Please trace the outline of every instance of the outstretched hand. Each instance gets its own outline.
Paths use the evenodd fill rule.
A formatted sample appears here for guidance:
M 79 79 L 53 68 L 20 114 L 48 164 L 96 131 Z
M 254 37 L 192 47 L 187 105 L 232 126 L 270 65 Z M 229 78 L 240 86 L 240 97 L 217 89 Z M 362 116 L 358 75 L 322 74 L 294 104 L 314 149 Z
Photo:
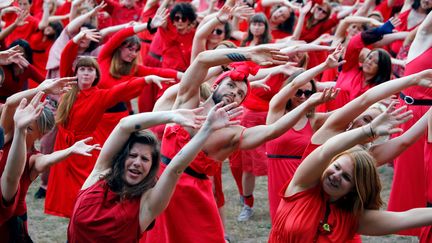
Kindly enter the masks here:
M 71 153 L 74 154 L 86 156 L 90 157 L 91 156 L 92 156 L 91 152 L 95 150 L 101 150 L 100 144 L 95 144 L 91 145 L 85 144 L 88 142 L 92 140 L 93 139 L 92 137 L 88 137 L 77 142 L 69 148 Z
M 397 109 L 395 107 L 398 102 L 392 102 L 387 109 L 387 110 L 374 119 L 370 124 L 372 133 L 372 135 L 381 136 L 389 135 L 403 131 L 402 129 L 397 127 L 401 124 L 405 123 L 413 117 L 411 110 L 405 111 L 407 107 L 403 106 Z
M 77 77 L 64 77 L 62 78 L 48 79 L 42 82 L 39 86 L 40 90 L 47 93 L 47 94 L 60 95 L 67 92 L 71 89 L 72 89 L 72 85 L 76 85 L 77 83 Z
M 16 110 L 13 118 L 15 123 L 16 128 L 21 129 L 25 129 L 34 121 L 39 117 L 47 101 L 43 102 L 40 101 L 44 94 L 43 92 L 38 92 L 29 103 L 26 98 L 22 99 L 19 105 Z
M 308 100 L 308 102 L 314 106 L 320 105 L 335 99 L 338 94 L 340 90 L 339 88 L 335 89 L 336 88 L 325 88 L 322 92 L 314 93 Z
M 203 127 L 208 127 L 210 130 L 215 131 L 219 129 L 233 125 L 237 125 L 240 124 L 240 120 L 231 120 L 234 118 L 242 114 L 243 113 L 243 109 L 242 107 L 238 107 L 238 103 L 234 102 L 225 106 L 223 106 L 223 102 L 221 102 L 217 104 L 209 111 L 207 118 Z
M 163 83 L 168 84 L 173 84 L 177 81 L 175 79 L 171 78 L 165 78 L 154 75 L 149 75 L 145 77 L 144 78 L 147 84 L 153 83 L 156 84 L 161 90 L 163 87 L 162 85 Z
M 201 114 L 204 108 L 200 107 L 192 110 L 188 109 L 179 109 L 175 111 L 175 115 L 173 119 L 175 123 L 185 127 L 190 127 L 196 129 L 200 128 L 203 123 L 206 119 L 206 116 L 205 116 Z
M 255 46 L 250 49 L 250 53 L 251 61 L 263 66 L 270 65 L 281 65 L 286 63 L 289 59 L 290 58 L 279 50 L 280 49 L 266 47 L 264 46 Z
M 169 13 L 167 9 L 163 7 L 162 8 L 158 8 L 155 15 L 154 16 L 151 22 L 151 26 L 149 26 L 153 29 L 157 28 L 166 24 Z
M 336 48 L 334 52 L 328 56 L 325 62 L 326 67 L 329 68 L 335 68 L 345 63 L 346 62 L 345 60 L 339 61 L 343 51 L 343 47 L 342 44 L 339 44 Z

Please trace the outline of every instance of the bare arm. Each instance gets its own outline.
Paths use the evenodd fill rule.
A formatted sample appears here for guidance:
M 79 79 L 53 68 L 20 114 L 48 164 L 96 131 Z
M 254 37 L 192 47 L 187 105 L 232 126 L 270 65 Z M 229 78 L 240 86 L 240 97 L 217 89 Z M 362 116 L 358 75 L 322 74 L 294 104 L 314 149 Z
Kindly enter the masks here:
M 234 103 L 223 107 L 221 103 L 212 108 L 208 115 L 208 117 L 203 126 L 193 138 L 175 155 L 160 177 L 155 187 L 145 194 L 143 196 L 141 200 L 140 215 L 140 224 L 142 230 L 146 229 L 149 224 L 166 208 L 171 198 L 177 183 L 184 170 L 193 160 L 201 150 L 206 141 L 211 134 L 218 129 L 232 125 L 236 125 L 240 121 L 229 121 L 234 117 L 241 114 L 242 108 L 232 108 L 238 105 Z
M 15 123 L 14 134 L 14 138 L 12 142 L 10 150 L 3 173 L 1 176 L 1 191 L 2 197 L 5 201 L 10 202 L 16 194 L 19 186 L 21 176 L 25 169 L 27 153 L 26 143 L 27 127 L 35 120 L 36 120 L 43 110 L 44 103 L 39 102 L 43 94 L 41 91 L 28 103 L 25 98 L 21 101 L 16 112 L 13 117 Z
M 422 23 L 419 26 L 415 37 L 410 48 L 407 59 L 409 61 L 414 59 L 418 56 L 423 53 L 427 50 L 432 46 L 432 14 L 430 13 L 429 13 Z
M 39 30 L 43 30 L 44 28 L 48 26 L 49 22 L 50 13 L 49 10 L 49 2 L 45 0 L 44 0 L 43 5 L 43 12 L 42 19 L 40 21 L 38 26 Z
M 305 6 L 301 8 L 299 17 L 298 18 L 297 23 L 295 28 L 291 39 L 296 40 L 300 39 L 300 38 L 304 24 L 305 18 L 307 14 L 310 10 L 312 6 L 312 2 L 310 0 Z
M 358 233 L 366 235 L 372 235 L 376 236 L 383 235 L 392 234 L 402 230 L 424 226 L 431 225 L 432 223 L 432 208 L 416 208 L 410 210 L 401 212 L 397 212 L 374 210 L 365 210 L 364 214 L 360 217 L 359 224 Z

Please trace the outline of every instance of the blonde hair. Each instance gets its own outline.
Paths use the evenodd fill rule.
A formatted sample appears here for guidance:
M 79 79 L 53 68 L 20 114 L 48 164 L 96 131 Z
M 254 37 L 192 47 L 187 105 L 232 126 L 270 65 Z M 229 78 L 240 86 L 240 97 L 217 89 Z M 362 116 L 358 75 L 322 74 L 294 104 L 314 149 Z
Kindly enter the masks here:
M 381 185 L 378 173 L 375 166 L 376 160 L 365 150 L 360 147 L 355 147 L 339 154 L 332 159 L 332 162 L 343 156 L 347 156 L 354 162 L 353 177 L 353 182 L 354 186 L 353 191 L 344 196 L 336 202 L 338 207 L 351 212 L 358 216 L 366 209 L 379 209 L 383 204 L 380 194 L 381 190 Z

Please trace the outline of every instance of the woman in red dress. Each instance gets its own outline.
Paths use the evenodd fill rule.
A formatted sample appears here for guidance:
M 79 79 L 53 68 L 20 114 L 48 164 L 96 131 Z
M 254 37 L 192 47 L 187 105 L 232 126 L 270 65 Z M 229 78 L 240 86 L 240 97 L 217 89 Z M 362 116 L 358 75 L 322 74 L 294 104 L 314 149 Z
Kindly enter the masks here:
M 100 143 L 100 139 L 95 132 L 97 126 L 107 108 L 111 107 L 119 102 L 129 100 L 137 96 L 148 83 L 156 80 L 161 81 L 158 77 L 150 75 L 143 78 L 135 78 L 112 87 L 111 89 L 100 89 L 96 87 L 101 77 L 98 63 L 91 57 L 81 57 L 76 64 L 74 75 L 78 77 L 78 85 L 73 87 L 71 91 L 62 96 L 56 116 L 56 122 L 58 126 L 58 132 L 54 148 L 55 151 L 67 148 L 80 139 L 93 136 L 95 144 Z M 45 204 L 45 212 L 51 214 L 64 217 L 70 217 L 77 193 L 92 170 L 96 157 L 79 158 L 72 156 L 65 161 L 51 168 Z M 60 62 L 60 72 L 62 76 L 70 74 L 75 59 L 79 48 L 79 43 L 82 38 L 95 39 L 96 37 L 91 31 L 87 31 L 78 35 L 68 43 L 63 52 Z M 66 183 L 68 187 L 63 187 Z
M 402 130 L 395 127 L 411 118 L 411 112 L 402 113 L 403 108 L 394 111 L 394 103 L 387 110 L 367 125 L 337 135 L 312 152 L 300 165 L 291 181 L 287 182 L 286 187 L 282 193 L 283 199 L 279 206 L 274 226 L 270 234 L 269 242 L 345 242 L 353 237 L 356 232 L 368 235 L 381 235 L 393 233 L 399 230 L 418 226 L 432 224 L 432 210 L 427 208 L 419 208 L 399 213 L 378 210 L 383 203 L 379 195 L 381 186 L 373 157 L 361 148 L 351 148 L 360 143 L 364 143 L 377 136 L 393 134 Z
M 182 126 L 198 128 L 205 118 L 199 115 L 204 108 L 198 108 L 194 110 L 176 110 L 138 114 L 124 118 L 111 134 L 104 146 L 93 170 L 80 191 L 68 229 L 68 241 L 73 243 L 78 242 L 137 242 L 144 231 L 152 227 L 155 219 L 167 206 L 173 193 L 179 178 L 196 156 L 204 154 L 201 150 L 208 137 L 215 131 L 228 126 L 238 124 L 238 122 L 229 120 L 241 113 L 241 108 L 233 108 L 235 104 L 222 107 L 222 102 L 212 109 L 198 133 L 172 159 L 161 175 L 157 178 L 160 157 L 158 140 L 150 131 L 139 131 L 155 125 L 166 123 L 176 123 Z

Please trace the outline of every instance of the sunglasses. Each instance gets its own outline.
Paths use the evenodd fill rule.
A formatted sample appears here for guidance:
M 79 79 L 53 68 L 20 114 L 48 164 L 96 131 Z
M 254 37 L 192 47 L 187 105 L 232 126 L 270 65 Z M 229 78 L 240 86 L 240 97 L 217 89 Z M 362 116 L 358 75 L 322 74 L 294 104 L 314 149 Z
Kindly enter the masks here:
M 314 95 L 314 91 L 310 90 L 306 90 L 298 89 L 295 95 L 295 96 L 299 98 L 302 97 L 303 94 L 305 97 L 305 98 L 309 98 L 313 93 Z
M 321 11 L 323 14 L 328 14 L 328 11 L 327 11 L 321 7 L 319 6 L 317 6 L 317 10 Z
M 213 32 L 213 34 L 217 35 L 221 35 L 225 32 L 223 30 L 219 29 L 214 29 Z
M 178 16 L 174 16 L 174 21 L 177 22 L 181 22 L 179 21 L 183 22 L 186 22 L 187 21 L 187 17 L 185 16 L 180 16 L 176 15 Z
M 247 0 L 243 0 L 243 4 L 244 3 L 248 6 L 252 8 L 254 8 L 255 2 L 254 0 L 253 3 L 251 3 Z

